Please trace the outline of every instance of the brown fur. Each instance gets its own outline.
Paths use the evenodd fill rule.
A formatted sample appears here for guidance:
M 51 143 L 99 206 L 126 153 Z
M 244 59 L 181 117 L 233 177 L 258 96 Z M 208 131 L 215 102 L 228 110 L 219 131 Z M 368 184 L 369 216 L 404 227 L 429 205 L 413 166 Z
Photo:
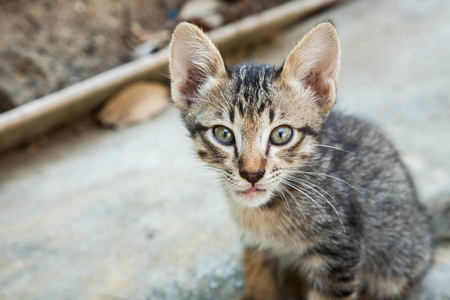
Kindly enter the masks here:
M 244 294 L 239 300 L 282 300 L 281 292 L 278 280 L 278 264 L 276 259 L 268 257 L 264 252 L 248 248 L 244 250 L 243 257 L 243 269 L 245 278 L 248 278 Z

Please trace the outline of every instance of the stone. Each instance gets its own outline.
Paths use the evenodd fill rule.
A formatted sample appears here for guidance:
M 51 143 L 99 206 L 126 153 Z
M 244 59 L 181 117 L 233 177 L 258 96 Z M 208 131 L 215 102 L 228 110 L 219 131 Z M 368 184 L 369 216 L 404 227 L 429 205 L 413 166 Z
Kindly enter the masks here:
M 220 9 L 220 3 L 215 0 L 190 0 L 192 1 L 187 1 L 181 9 L 178 16 L 178 20 L 185 20 L 194 23 L 199 26 L 206 30 L 210 30 L 218 27 L 224 24 L 224 20 L 222 16 L 219 11 Z

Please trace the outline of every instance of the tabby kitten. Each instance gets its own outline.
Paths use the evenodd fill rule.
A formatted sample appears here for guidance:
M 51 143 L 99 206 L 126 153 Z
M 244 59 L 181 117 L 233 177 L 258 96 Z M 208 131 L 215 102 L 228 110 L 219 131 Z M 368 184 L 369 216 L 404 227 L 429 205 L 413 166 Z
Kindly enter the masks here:
M 424 209 L 417 200 L 413 184 L 396 151 L 377 129 L 356 118 L 330 111 L 335 103 L 340 54 L 339 40 L 334 26 L 327 22 L 312 29 L 289 54 L 283 66 L 252 65 L 226 66 L 219 52 L 203 32 L 193 25 L 181 23 L 172 34 L 170 67 L 173 99 L 179 109 L 200 158 L 222 175 L 224 189 L 234 216 L 241 230 L 244 246 L 244 272 L 246 283 L 243 299 L 282 299 L 290 295 L 299 299 L 317 300 L 346 299 L 407 299 L 411 290 L 421 279 L 431 263 L 433 248 L 432 236 L 428 219 Z

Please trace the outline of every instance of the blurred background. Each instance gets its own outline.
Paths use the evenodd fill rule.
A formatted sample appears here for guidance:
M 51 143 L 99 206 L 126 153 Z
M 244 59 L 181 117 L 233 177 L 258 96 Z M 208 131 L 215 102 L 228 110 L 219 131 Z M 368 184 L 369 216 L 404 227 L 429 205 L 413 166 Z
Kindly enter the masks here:
M 0 0 L 0 299 L 234 299 L 242 290 L 239 233 L 231 218 L 215 175 L 202 166 L 193 153 L 188 135 L 171 103 L 168 90 L 166 48 L 173 26 L 182 19 L 200 25 L 215 38 L 228 63 L 252 61 L 278 65 L 306 32 L 322 20 L 333 18 L 341 38 L 342 56 L 337 109 L 360 116 L 380 127 L 399 150 L 416 183 L 421 200 L 425 202 L 450 190 L 450 2 L 446 0 L 397 0 L 299 1 L 315 7 L 276 33 L 257 26 L 263 19 L 254 19 L 250 35 L 259 37 L 246 44 L 231 35 L 221 42 L 221 29 L 262 14 L 283 19 L 274 9 L 293 3 L 285 1 L 228 1 L 138 0 L 124 1 Z M 450 299 L 450 247 L 444 243 L 438 248 L 434 265 L 416 299 Z M 159 64 L 151 75 L 152 68 L 138 69 L 156 58 Z M 86 93 L 100 87 L 109 93 Z M 40 120 L 29 118 L 38 111 L 43 112 Z M 45 120 L 62 119 L 49 127 Z M 120 76 L 130 76 L 127 80 L 117 83 Z M 72 99 L 63 104 L 57 99 Z M 107 88 L 109 82 L 114 83 L 114 89 Z M 35 128 L 43 128 L 35 135 Z

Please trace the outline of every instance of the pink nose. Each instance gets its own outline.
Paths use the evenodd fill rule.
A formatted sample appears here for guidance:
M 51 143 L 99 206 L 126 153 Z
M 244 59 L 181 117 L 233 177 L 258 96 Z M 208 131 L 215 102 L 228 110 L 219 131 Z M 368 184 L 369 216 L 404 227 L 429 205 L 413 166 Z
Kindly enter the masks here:
M 249 182 L 253 184 L 254 184 L 260 180 L 264 175 L 265 174 L 265 170 L 262 170 L 260 169 L 256 172 L 250 172 L 243 170 L 245 171 L 240 171 L 240 176 L 245 179 Z

